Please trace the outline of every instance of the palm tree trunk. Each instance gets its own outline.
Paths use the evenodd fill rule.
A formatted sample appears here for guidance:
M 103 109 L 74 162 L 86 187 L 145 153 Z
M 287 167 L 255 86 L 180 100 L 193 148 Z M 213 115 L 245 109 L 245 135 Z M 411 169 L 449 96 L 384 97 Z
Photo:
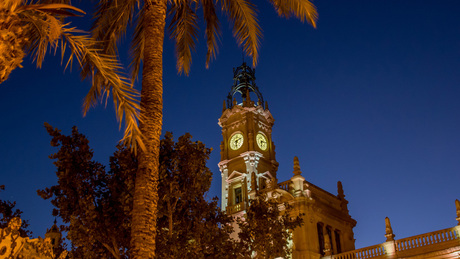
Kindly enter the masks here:
M 162 60 L 166 10 L 166 0 L 153 0 L 151 1 L 145 1 L 144 12 L 144 29 L 145 41 L 143 65 L 142 86 L 141 94 L 140 129 L 143 134 L 146 150 L 139 153 L 139 168 L 136 177 L 133 205 L 131 235 L 131 258 L 155 258 L 155 246 L 158 192 L 159 152 L 161 131 L 162 129 L 162 114 L 163 102 L 162 95 L 163 91 L 162 86 Z

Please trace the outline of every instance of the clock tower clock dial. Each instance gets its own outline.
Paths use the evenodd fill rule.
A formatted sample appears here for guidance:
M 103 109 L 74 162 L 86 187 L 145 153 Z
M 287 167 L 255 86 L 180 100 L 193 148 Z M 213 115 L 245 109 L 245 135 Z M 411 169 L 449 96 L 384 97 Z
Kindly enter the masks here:
M 266 137 L 263 134 L 259 133 L 258 133 L 256 137 L 256 141 L 259 148 L 263 151 L 267 150 L 268 144 Z
M 235 133 L 231 138 L 229 142 L 230 144 L 230 148 L 233 150 L 237 150 L 242 146 L 244 138 L 242 134 L 240 133 Z
M 234 70 L 233 84 L 224 106 L 219 124 L 222 128 L 223 141 L 221 145 L 221 161 L 219 165 L 222 177 L 222 204 L 221 208 L 229 214 L 235 215 L 244 211 L 252 194 L 254 196 L 257 189 L 264 189 L 276 182 L 276 173 L 278 166 L 275 156 L 274 145 L 271 139 L 271 132 L 274 124 L 274 120 L 255 82 L 255 71 L 244 63 Z

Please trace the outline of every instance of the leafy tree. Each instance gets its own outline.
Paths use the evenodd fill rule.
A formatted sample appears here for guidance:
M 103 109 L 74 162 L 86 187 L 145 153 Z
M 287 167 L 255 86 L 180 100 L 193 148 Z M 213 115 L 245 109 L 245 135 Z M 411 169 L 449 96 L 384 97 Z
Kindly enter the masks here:
M 221 212 L 217 205 L 218 201 L 215 197 L 210 203 L 204 198 L 211 185 L 212 174 L 206 166 L 211 150 L 205 147 L 204 143 L 191 141 L 191 135 L 187 133 L 174 142 L 172 134 L 168 132 L 161 141 L 160 152 L 160 166 L 159 189 L 160 196 L 158 220 L 157 241 L 157 258 L 234 258 L 237 243 L 230 239 L 231 228 L 226 226 L 233 220 Z
M 84 13 L 85 12 L 68 4 L 71 0 L 37 0 L 33 1 L 21 0 L 1 0 L 0 5 L 0 84 L 6 80 L 14 69 L 21 66 L 24 56 L 31 55 L 38 68 L 42 66 L 48 48 L 57 50 L 60 46 L 62 59 L 67 56 L 67 66 L 72 66 L 73 61 L 77 61 L 78 65 L 82 69 L 81 73 L 82 79 L 91 78 L 92 86 L 84 101 L 84 113 L 100 99 L 112 91 L 116 113 L 121 125 L 124 115 L 126 124 L 124 141 L 128 144 L 133 143 L 142 144 L 137 123 L 137 115 L 139 108 L 138 99 L 138 92 L 133 89 L 129 79 L 119 75 L 120 65 L 115 56 L 102 53 L 98 47 L 98 43 L 86 34 L 76 28 L 70 27 L 70 23 L 64 23 L 64 18 Z M 69 54 L 65 55 L 66 49 Z
M 251 200 L 250 205 L 246 211 L 244 219 L 238 218 L 237 222 L 241 231 L 238 235 L 242 245 L 241 249 L 244 256 L 248 258 L 265 259 L 278 258 L 276 257 L 287 258 L 291 253 L 291 248 L 288 246 L 291 239 L 291 231 L 303 224 L 303 220 L 300 215 L 292 216 L 292 206 L 287 203 L 281 204 L 274 199 L 267 199 L 265 194 L 259 192 L 255 199 Z M 279 210 L 282 205 L 284 210 Z
M 72 243 L 73 256 L 80 258 L 129 258 L 130 230 L 135 174 L 138 162 L 130 149 L 119 145 L 110 160 L 110 168 L 107 172 L 101 164 L 92 160 L 93 152 L 88 145 L 89 141 L 74 126 L 70 136 L 62 135 L 59 130 L 46 125 L 46 129 L 52 137 L 51 145 L 59 148 L 58 152 L 50 156 L 57 168 L 58 184 L 40 191 L 39 195 L 46 199 L 53 198 L 51 202 L 55 207 L 53 214 L 61 217 L 66 226 L 67 237 Z M 232 219 L 223 214 L 217 206 L 217 198 L 209 202 L 205 199 L 205 194 L 210 188 L 212 174 L 206 166 L 206 162 L 211 152 L 202 142 L 192 142 L 190 134 L 183 135 L 175 143 L 171 133 L 166 133 L 161 145 L 160 193 L 163 194 L 159 208 L 162 213 L 158 218 L 158 233 L 157 238 L 159 258 L 226 258 L 235 254 L 237 243 L 228 237 L 232 230 L 228 225 Z
M 15 210 L 16 203 L 15 201 L 13 202 L 5 200 L 0 200 L 0 214 L 2 214 L 2 217 L 0 219 L 0 228 L 5 228 L 8 226 L 8 222 L 13 218 L 15 217 L 19 217 L 20 218 L 23 212 L 16 208 Z M 29 237 L 33 234 L 32 233 L 31 231 L 27 229 L 29 225 L 27 220 L 22 220 L 21 229 L 20 227 L 19 232 L 20 236 L 25 237 Z M 5 186 L 4 185 L 0 185 L 0 191 L 4 190 Z
M 219 23 L 215 8 L 220 8 L 228 16 L 233 28 L 233 34 L 246 54 L 253 57 L 253 64 L 257 64 L 259 44 L 259 40 L 262 34 L 257 19 L 257 10 L 255 4 L 249 0 L 200 0 L 196 1 L 186 0 L 151 0 L 147 1 L 135 0 L 116 1 L 110 0 L 99 0 L 99 5 L 94 26 L 92 32 L 95 38 L 102 41 L 104 51 L 109 54 L 117 54 L 117 42 L 126 32 L 128 25 L 135 23 L 135 30 L 131 49 L 133 56 L 131 64 L 132 69 L 132 79 L 137 78 L 142 63 L 142 81 L 140 119 L 140 128 L 146 148 L 140 152 L 139 161 L 139 168 L 136 179 L 134 197 L 132 231 L 132 254 L 134 258 L 151 258 L 155 256 L 155 237 L 157 230 L 155 226 L 158 212 L 158 191 L 160 140 L 162 129 L 163 87 L 162 82 L 163 62 L 163 49 L 166 21 L 169 17 L 170 37 L 176 41 L 177 66 L 179 73 L 189 74 L 191 62 L 191 51 L 195 49 L 198 32 L 198 18 L 196 12 L 201 6 L 205 23 L 206 44 L 208 48 L 206 62 L 207 67 L 211 59 L 215 58 L 218 48 L 217 44 L 220 33 Z M 316 8 L 309 0 L 270 0 L 280 16 L 289 17 L 294 16 L 315 26 L 317 15 Z
M 52 137 L 51 145 L 59 148 L 58 152 L 50 156 L 57 169 L 58 184 L 37 192 L 44 199 L 54 198 L 50 202 L 56 207 L 53 211 L 53 216 L 59 216 L 65 224 L 64 228 L 67 232 L 67 237 L 72 243 L 72 254 L 78 258 L 126 258 L 130 236 L 129 232 L 131 202 L 130 195 L 133 185 L 134 170 L 133 165 L 136 161 L 134 156 L 130 156 L 120 147 L 111 159 L 109 172 L 105 172 L 105 167 L 98 162 L 92 160 L 93 152 L 89 146 L 89 142 L 84 135 L 79 133 L 76 127 L 72 128 L 71 136 L 62 135 L 58 129 L 54 129 L 46 123 L 45 127 Z

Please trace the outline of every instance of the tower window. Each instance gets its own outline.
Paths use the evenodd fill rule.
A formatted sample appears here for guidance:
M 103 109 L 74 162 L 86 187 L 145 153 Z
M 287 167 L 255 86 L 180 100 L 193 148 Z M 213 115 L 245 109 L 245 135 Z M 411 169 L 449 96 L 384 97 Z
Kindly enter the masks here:
M 239 187 L 234 189 L 235 199 L 235 204 L 241 203 L 242 201 L 242 189 L 243 188 Z

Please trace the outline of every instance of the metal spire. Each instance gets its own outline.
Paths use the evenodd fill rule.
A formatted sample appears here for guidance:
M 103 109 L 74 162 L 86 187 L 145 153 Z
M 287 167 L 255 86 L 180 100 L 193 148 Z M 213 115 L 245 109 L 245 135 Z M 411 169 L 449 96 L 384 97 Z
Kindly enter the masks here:
M 234 95 L 237 93 L 241 94 L 243 101 L 245 101 L 247 97 L 247 93 L 253 92 L 257 95 L 258 99 L 258 105 L 264 105 L 263 97 L 258 88 L 255 82 L 255 69 L 250 68 L 244 61 L 244 55 L 243 57 L 243 64 L 237 68 L 233 68 L 233 74 L 234 72 L 233 80 L 233 84 L 231 90 L 228 95 L 227 100 L 227 108 L 233 108 L 233 103 Z

